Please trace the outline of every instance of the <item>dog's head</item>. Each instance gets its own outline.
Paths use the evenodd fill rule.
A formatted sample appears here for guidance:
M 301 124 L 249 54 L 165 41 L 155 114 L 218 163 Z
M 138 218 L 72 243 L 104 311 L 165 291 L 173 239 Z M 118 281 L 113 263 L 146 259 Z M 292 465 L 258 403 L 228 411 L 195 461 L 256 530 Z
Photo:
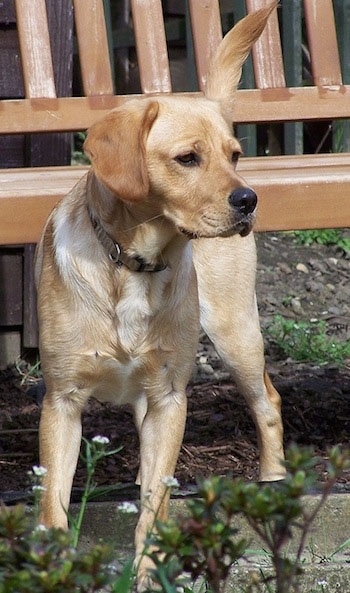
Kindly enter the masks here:
M 236 165 L 241 152 L 240 144 L 234 135 L 227 107 L 233 99 L 241 74 L 242 66 L 252 46 L 263 30 L 269 15 L 276 5 L 274 1 L 268 8 L 260 10 L 245 17 L 225 36 L 210 67 L 206 85 L 205 97 L 163 96 L 132 101 L 113 111 L 91 127 L 85 145 L 85 151 L 90 158 L 95 175 L 117 197 L 135 207 L 141 203 L 150 205 L 153 214 L 157 212 L 173 222 L 178 231 L 190 237 L 210 237 L 249 233 L 254 221 L 257 198 L 253 190 L 249 188 L 236 172 Z

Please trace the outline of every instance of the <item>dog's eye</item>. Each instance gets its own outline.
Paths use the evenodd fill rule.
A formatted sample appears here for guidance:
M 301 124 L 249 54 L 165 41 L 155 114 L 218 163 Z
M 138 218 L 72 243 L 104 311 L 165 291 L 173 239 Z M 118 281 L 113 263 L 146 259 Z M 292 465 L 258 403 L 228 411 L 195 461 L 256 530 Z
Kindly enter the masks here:
M 184 166 L 189 166 L 189 167 L 198 165 L 199 163 L 199 158 L 197 154 L 193 152 L 189 152 L 191 153 L 181 154 L 183 155 L 178 155 L 175 159 L 178 163 Z
M 234 152 L 233 154 L 232 152 L 231 160 L 234 165 L 236 165 L 238 162 L 240 155 L 240 153 L 238 152 Z

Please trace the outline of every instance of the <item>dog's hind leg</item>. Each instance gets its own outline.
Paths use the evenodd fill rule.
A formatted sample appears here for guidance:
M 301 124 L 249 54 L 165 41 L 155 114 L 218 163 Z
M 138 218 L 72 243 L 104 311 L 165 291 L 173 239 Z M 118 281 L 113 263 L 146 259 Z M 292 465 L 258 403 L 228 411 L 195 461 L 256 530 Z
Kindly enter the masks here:
M 73 478 L 79 454 L 82 433 L 81 424 L 81 409 L 62 395 L 56 397 L 51 394 L 46 394 L 44 398 L 39 431 L 40 453 L 40 463 L 47 471 L 43 483 L 45 489 L 42 496 L 40 521 L 48 527 L 52 526 L 56 527 L 67 528 L 67 515 Z
M 259 481 L 271 481 L 278 480 L 284 477 L 285 471 L 280 462 L 283 458 L 283 428 L 281 416 L 281 407 L 280 396 L 273 386 L 265 368 L 262 339 L 256 328 L 252 328 L 247 332 L 247 326 L 251 323 L 251 319 L 235 321 L 235 329 L 241 323 L 241 331 L 246 332 L 243 341 L 233 328 L 233 320 L 227 317 L 227 327 L 218 330 L 215 326 L 216 318 L 215 314 L 212 318 L 207 318 L 203 325 L 204 329 L 224 362 L 231 372 L 239 391 L 246 399 L 256 426 L 258 439 L 259 453 Z
M 234 236 L 230 238 L 202 240 L 194 243 L 194 260 L 198 279 L 201 319 L 202 327 L 213 343 L 217 351 L 231 372 L 240 392 L 246 399 L 257 429 L 260 459 L 259 476 L 260 481 L 271 481 L 281 479 L 285 476 L 285 470 L 281 463 L 283 456 L 283 431 L 280 396 L 273 386 L 265 369 L 264 353 L 255 294 L 255 278 L 256 256 L 253 235 L 246 237 Z

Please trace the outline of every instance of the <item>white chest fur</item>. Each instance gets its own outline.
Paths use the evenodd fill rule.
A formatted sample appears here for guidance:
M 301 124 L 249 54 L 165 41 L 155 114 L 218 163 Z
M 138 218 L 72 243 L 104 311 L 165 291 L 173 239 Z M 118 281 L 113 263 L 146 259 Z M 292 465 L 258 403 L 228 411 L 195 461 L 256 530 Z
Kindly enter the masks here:
M 166 306 L 166 300 L 164 297 L 164 290 L 169 281 L 169 276 L 167 272 L 160 272 L 156 273 L 144 273 L 130 275 L 124 285 L 119 299 L 115 307 L 115 324 L 118 340 L 124 350 L 130 353 L 136 352 L 144 341 L 148 333 L 149 329 L 150 320 L 162 310 L 162 307 Z

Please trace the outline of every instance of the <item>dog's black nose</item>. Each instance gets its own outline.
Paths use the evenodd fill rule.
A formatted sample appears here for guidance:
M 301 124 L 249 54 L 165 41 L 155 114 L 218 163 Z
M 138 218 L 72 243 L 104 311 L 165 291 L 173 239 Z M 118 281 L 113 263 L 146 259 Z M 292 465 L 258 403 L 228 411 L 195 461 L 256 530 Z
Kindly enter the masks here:
M 257 203 L 257 197 L 254 191 L 247 187 L 241 187 L 234 190 L 229 197 L 229 202 L 231 206 L 239 210 L 243 215 L 247 215 L 253 212 L 256 207 Z

